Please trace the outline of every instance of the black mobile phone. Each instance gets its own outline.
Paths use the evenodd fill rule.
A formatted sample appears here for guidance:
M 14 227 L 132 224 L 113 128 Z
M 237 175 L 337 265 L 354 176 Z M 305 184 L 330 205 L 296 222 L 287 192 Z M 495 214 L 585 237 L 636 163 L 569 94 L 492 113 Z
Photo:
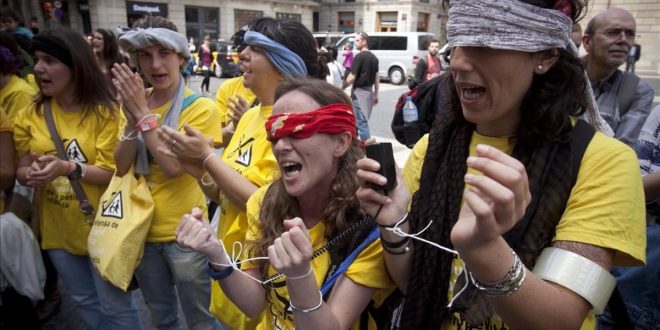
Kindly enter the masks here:
M 380 164 L 380 168 L 378 172 L 387 179 L 387 183 L 384 185 L 373 185 L 373 189 L 378 190 L 392 190 L 397 186 L 396 169 L 396 165 L 394 160 L 392 147 L 391 143 L 374 143 L 366 146 L 366 157 L 378 161 Z

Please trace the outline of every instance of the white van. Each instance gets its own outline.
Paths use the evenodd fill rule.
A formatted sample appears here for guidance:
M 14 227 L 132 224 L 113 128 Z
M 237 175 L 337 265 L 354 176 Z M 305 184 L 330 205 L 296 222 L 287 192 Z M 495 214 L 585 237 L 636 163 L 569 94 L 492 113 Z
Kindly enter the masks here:
M 335 44 L 345 36 L 347 35 L 346 33 L 342 32 L 331 32 L 327 31 L 329 32 L 314 32 L 313 35 L 317 42 L 317 44 L 319 48 L 328 44 L 334 45 Z
M 392 84 L 399 85 L 403 84 L 406 80 L 406 76 L 412 76 L 418 59 L 426 55 L 428 51 L 428 43 L 433 39 L 437 39 L 435 34 L 427 32 L 368 32 L 368 42 L 369 50 L 379 59 L 379 77 L 389 79 Z M 349 43 L 353 49 L 354 56 L 358 53 L 354 43 L 356 33 L 352 33 L 345 36 L 337 42 L 337 49 L 339 50 L 338 59 L 339 63 L 343 63 L 343 57 L 342 50 L 345 44 Z

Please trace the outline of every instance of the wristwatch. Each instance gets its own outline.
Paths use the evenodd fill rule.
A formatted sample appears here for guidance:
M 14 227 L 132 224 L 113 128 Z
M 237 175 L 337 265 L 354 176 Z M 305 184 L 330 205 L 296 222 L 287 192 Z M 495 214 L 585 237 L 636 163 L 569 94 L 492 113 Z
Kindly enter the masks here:
M 80 163 L 74 162 L 73 163 L 75 166 L 74 170 L 70 173 L 67 176 L 70 181 L 79 180 L 82 178 L 82 167 Z

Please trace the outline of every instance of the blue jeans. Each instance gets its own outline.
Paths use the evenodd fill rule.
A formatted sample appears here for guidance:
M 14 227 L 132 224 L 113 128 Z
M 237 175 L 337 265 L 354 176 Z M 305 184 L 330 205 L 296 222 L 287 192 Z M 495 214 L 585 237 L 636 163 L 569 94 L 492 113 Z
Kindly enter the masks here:
M 159 329 L 221 329 L 220 325 L 213 315 L 209 312 L 210 300 L 210 278 L 205 270 L 207 259 L 202 255 L 192 250 L 178 246 L 176 242 L 169 243 L 146 243 L 143 258 L 136 271 L 136 276 L 146 302 L 151 312 L 152 326 Z M 178 311 L 179 301 L 186 321 L 180 319 Z
M 370 138 L 371 136 L 368 124 L 368 121 L 361 110 L 360 104 L 357 99 L 352 99 L 352 103 L 354 111 L 356 116 L 358 135 L 360 140 L 364 141 Z
M 660 329 L 660 224 L 647 226 L 647 243 L 646 256 L 647 254 L 646 266 L 642 267 L 614 267 L 611 272 L 617 279 L 617 285 L 631 321 L 635 329 Z M 604 314 L 598 317 L 598 329 L 615 329 L 608 309 Z
M 88 256 L 73 255 L 61 249 L 50 249 L 48 254 L 60 278 L 71 297 L 77 305 L 77 309 L 85 325 L 85 329 L 143 329 L 132 292 L 125 292 L 102 279 L 93 266 Z

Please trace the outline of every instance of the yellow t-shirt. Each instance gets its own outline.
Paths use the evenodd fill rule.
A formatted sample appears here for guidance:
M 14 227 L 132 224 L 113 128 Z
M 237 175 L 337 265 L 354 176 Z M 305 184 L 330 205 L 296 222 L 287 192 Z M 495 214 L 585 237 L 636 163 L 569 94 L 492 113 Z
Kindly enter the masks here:
M 634 151 L 621 142 L 597 132 L 587 148 L 581 163 L 576 183 L 567 202 L 567 207 L 556 229 L 556 234 L 552 241 L 576 241 L 615 250 L 615 265 L 643 264 L 645 260 L 645 218 L 644 195 L 636 156 Z M 425 135 L 415 146 L 404 168 L 404 180 L 410 191 L 415 193 L 419 188 L 421 170 L 428 145 L 428 135 Z M 487 144 L 511 155 L 516 139 L 487 137 L 474 132 L 470 143 L 470 155 L 475 155 L 476 144 Z M 450 281 L 450 297 L 455 282 L 462 269 L 458 259 L 454 259 Z M 594 315 L 589 313 L 580 329 L 595 329 Z M 442 329 L 456 329 L 455 324 L 466 324 L 455 319 L 454 322 L 444 322 Z M 501 321 L 496 315 L 491 321 L 497 325 L 501 325 Z M 477 173 L 471 169 L 470 173 Z
M 0 110 L 0 134 L 5 133 L 6 133 L 11 136 L 13 136 L 13 129 L 12 124 L 4 110 Z M 4 211 L 4 198 L 1 198 L 0 199 L 0 214 L 5 212 Z M 4 107 L 0 106 L 0 109 L 4 109 Z M 2 158 L 6 157 L 3 153 Z M 4 197 L 4 193 L 3 192 L 3 197 Z
M 243 85 L 243 76 L 233 78 L 229 79 L 222 83 L 218 89 L 216 95 L 216 101 L 222 120 L 222 126 L 228 125 L 231 120 L 229 113 L 228 103 L 229 97 L 234 97 L 239 95 L 245 99 L 248 105 L 253 104 L 256 98 L 253 92 L 248 88 Z
M 19 112 L 30 106 L 34 102 L 34 98 L 37 92 L 33 87 L 29 85 L 26 81 L 15 75 L 12 75 L 7 85 L 0 90 L 0 105 L 8 115 L 10 120 L 14 120 Z
M 226 164 L 240 173 L 248 180 L 260 188 L 273 180 L 278 167 L 276 160 L 272 152 L 270 143 L 266 138 L 265 122 L 272 113 L 272 106 L 256 106 L 247 111 L 240 120 L 233 136 L 223 153 L 221 160 Z M 223 240 L 225 248 L 230 252 L 235 241 L 243 242 L 248 228 L 246 213 L 238 206 L 220 194 L 218 237 Z M 240 310 L 222 291 L 218 283 L 214 282 L 212 286 L 212 295 L 210 311 L 219 319 L 234 329 L 253 329 L 259 321 L 258 317 L 252 320 L 246 317 Z
M 36 91 L 37 91 L 40 89 L 35 77 L 36 76 L 32 73 L 28 73 L 23 79 Z
M 205 196 L 201 189 L 198 185 L 195 178 L 185 173 L 174 178 L 168 178 L 154 159 L 150 156 L 150 174 L 145 177 L 154 201 L 154 214 L 146 241 L 152 243 L 172 242 L 176 240 L 174 233 L 182 215 L 189 212 L 192 208 L 197 207 L 201 209 L 203 214 L 206 215 L 207 206 Z M 206 137 L 212 137 L 214 144 L 221 143 L 220 126 L 220 119 L 215 103 L 208 98 L 200 97 L 181 111 L 177 128 L 180 132 L 186 124 L 199 131 Z M 161 125 L 167 111 L 171 105 L 171 100 L 165 104 L 157 108 L 150 110 L 152 114 L 161 114 L 157 124 Z M 120 126 L 122 129 L 126 123 L 126 119 L 122 111 Z M 185 88 L 184 98 L 194 93 L 191 89 Z M 119 135 L 123 134 L 120 130 Z
M 343 274 L 356 283 L 364 286 L 378 289 L 375 296 L 376 304 L 380 305 L 394 287 L 394 283 L 390 278 L 385 265 L 382 248 L 379 238 L 362 251 Z M 256 329 L 294 329 L 293 313 L 288 309 L 289 297 L 285 278 L 280 278 L 272 283 L 268 292 L 268 304 L 262 314 L 263 320 Z M 246 241 L 259 239 L 260 233 L 259 214 L 262 201 L 269 186 L 263 186 L 251 196 L 247 204 L 247 214 L 249 229 L 246 235 Z M 311 266 L 318 286 L 321 287 L 331 262 L 329 253 L 324 253 L 311 261 Z M 310 237 L 313 249 L 316 250 L 324 245 L 327 241 L 324 236 L 325 226 L 321 221 L 309 230 Z M 267 271 L 267 277 L 277 273 L 275 269 L 271 267 Z M 243 269 L 255 268 L 255 264 L 245 263 Z M 376 329 L 375 323 L 370 319 L 369 329 Z M 350 328 L 359 329 L 359 320 Z
M 12 123 L 8 116 L 4 111 L 0 111 L 0 133 L 3 132 L 12 132 L 13 134 L 13 130 Z M 0 108 L 4 109 L 5 108 L 0 106 Z
M 85 221 L 75 194 L 67 178 L 62 175 L 41 189 L 38 198 L 42 244 L 42 249 L 63 249 L 70 253 L 78 255 L 87 255 L 87 238 L 91 228 Z M 82 112 L 64 112 L 55 100 L 51 100 L 50 103 L 56 128 L 62 140 L 69 159 L 90 165 L 94 165 L 114 172 L 113 153 L 118 142 L 116 136 L 118 131 L 117 120 L 109 116 L 109 109 L 100 108 L 101 116 L 89 114 L 81 124 Z M 14 122 L 14 137 L 18 158 L 31 151 L 40 154 L 58 155 L 49 132 L 44 116 L 38 114 L 33 106 L 19 113 Z M 83 180 L 81 183 L 90 203 L 97 209 L 100 198 L 107 186 L 88 183 Z

